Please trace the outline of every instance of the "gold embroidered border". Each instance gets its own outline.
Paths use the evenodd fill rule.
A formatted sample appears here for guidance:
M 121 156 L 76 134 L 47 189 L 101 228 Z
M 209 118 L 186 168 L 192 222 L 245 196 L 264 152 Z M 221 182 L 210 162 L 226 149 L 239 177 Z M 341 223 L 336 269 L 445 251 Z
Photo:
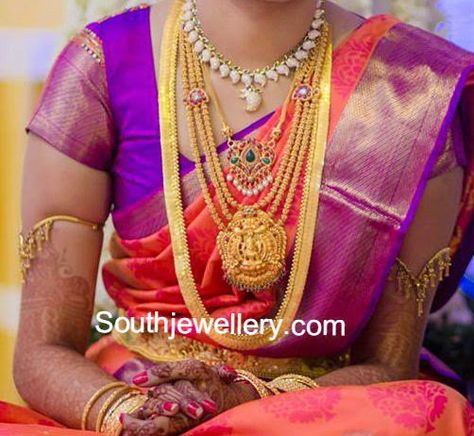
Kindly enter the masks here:
M 100 64 L 104 63 L 104 57 L 102 45 L 102 41 L 100 39 L 92 30 L 86 28 L 74 36 L 73 40 L 79 44 L 96 62 Z
M 212 345 L 182 336 L 178 336 L 171 340 L 161 333 L 134 333 L 130 331 L 126 333 L 120 333 L 114 330 L 112 335 L 116 342 L 124 346 L 131 351 L 136 353 L 155 363 L 164 362 L 174 362 L 189 359 L 197 359 L 211 366 L 222 364 L 252 372 L 256 376 L 270 380 L 288 373 L 292 373 L 313 378 L 318 378 L 332 371 L 348 365 L 351 361 L 349 352 L 333 358 L 276 358 L 248 355 L 235 351 L 217 347 Z

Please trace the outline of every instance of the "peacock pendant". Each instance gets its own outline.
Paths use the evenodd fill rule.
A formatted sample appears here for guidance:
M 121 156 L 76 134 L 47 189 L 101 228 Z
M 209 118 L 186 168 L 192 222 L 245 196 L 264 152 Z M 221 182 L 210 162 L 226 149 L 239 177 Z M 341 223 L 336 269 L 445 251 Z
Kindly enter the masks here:
M 243 140 L 229 140 L 228 166 L 227 181 L 233 184 L 237 190 L 246 196 L 255 196 L 259 194 L 274 181 L 271 171 L 275 160 L 275 153 L 273 147 L 254 138 L 248 138 Z
M 283 275 L 285 271 L 285 265 L 287 242 L 287 236 L 284 226 L 276 222 L 264 210 L 248 207 L 236 213 L 223 231 L 218 234 L 217 241 L 218 250 L 222 260 L 223 269 L 226 281 L 237 288 L 248 291 L 261 291 L 267 289 L 276 283 Z

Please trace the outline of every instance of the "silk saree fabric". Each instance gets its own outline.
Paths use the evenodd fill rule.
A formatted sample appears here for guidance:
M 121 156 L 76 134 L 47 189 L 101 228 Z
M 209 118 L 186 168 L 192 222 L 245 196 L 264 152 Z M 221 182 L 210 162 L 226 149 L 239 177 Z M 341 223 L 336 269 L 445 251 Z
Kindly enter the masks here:
M 443 155 L 456 155 L 444 170 L 458 164 L 470 165 L 453 246 L 456 267 L 461 271 L 466 258 L 473 253 L 472 241 L 467 237 L 473 226 L 472 132 L 466 129 L 473 114 L 472 86 L 466 75 L 474 62 L 472 56 L 434 37 L 399 23 L 391 17 L 382 16 L 371 19 L 349 37 L 334 53 L 330 134 L 316 237 L 308 282 L 298 319 L 347 319 L 350 333 L 346 338 L 289 338 L 273 347 L 255 351 L 256 355 L 280 358 L 330 356 L 345 352 L 370 317 L 420 199 L 425 185 Z M 55 146 L 81 162 L 113 173 L 116 184 L 114 219 L 117 232 L 110 246 L 114 259 L 103 270 L 108 291 L 119 307 L 131 315 L 139 315 L 151 310 L 188 314 L 179 293 L 174 272 L 160 183 L 156 174 L 132 184 L 133 170 L 148 168 L 133 150 L 145 151 L 156 145 L 150 138 L 155 134 L 159 139 L 158 106 L 146 104 L 145 93 L 156 88 L 146 71 L 153 67 L 152 56 L 139 57 L 140 50 L 123 50 L 126 38 L 136 47 L 136 39 L 146 37 L 149 9 L 131 11 L 88 27 L 102 42 L 102 56 L 84 68 L 89 75 L 98 67 L 105 70 L 105 83 L 93 77 L 95 88 L 84 87 L 84 94 L 94 93 L 93 100 L 105 108 L 101 115 L 98 145 L 94 150 L 83 149 L 87 136 L 71 141 L 46 114 L 55 106 L 45 97 L 29 128 Z M 449 387 L 430 381 L 420 380 L 364 386 L 333 387 L 286 394 L 242 405 L 219 416 L 191 431 L 192 435 L 282 434 L 282 430 L 307 434 L 474 434 L 474 413 L 466 399 Z M 206 304 L 217 315 L 234 310 L 256 317 L 270 313 L 277 299 L 275 291 L 268 291 L 258 299 L 248 300 L 248 296 L 229 288 L 223 280 L 210 236 L 214 231 L 199 192 L 191 163 L 182 158 L 188 220 L 196 225 L 188 231 L 195 234 L 193 270 L 199 276 Z M 109 336 L 90 349 L 87 356 L 117 378 L 127 381 L 138 371 L 153 363 L 129 350 Z M 79 434 L 27 409 L 0 403 L 0 423 L 0 434 Z M 279 110 L 240 133 L 266 135 Z M 134 95 L 127 98 L 123 90 L 138 79 L 152 88 L 133 88 Z M 460 123 L 448 148 L 442 150 L 454 120 Z M 61 97 L 52 79 L 47 86 L 59 101 Z M 354 313 L 341 312 L 341 297 Z M 438 297 L 441 302 L 454 288 L 449 286 Z M 347 254 L 342 260 L 335 259 L 334 252 Z M 159 155 L 149 158 L 159 168 Z M 143 68 L 131 67 L 144 60 Z M 108 94 L 97 92 L 106 85 Z M 136 124 L 139 117 L 150 123 Z M 62 141 L 55 142 L 55 131 Z M 67 48 L 73 53 L 78 45 Z M 110 146 L 110 134 L 116 139 Z M 454 115 L 462 107 L 458 119 Z

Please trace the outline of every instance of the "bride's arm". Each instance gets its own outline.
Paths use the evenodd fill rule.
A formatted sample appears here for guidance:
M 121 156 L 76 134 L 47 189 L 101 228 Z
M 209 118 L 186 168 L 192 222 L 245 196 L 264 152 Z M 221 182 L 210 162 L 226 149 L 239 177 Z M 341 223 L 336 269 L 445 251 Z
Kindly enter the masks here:
M 71 427 L 79 428 L 83 408 L 89 398 L 100 388 L 114 380 L 93 363 L 85 359 L 84 355 L 88 342 L 90 325 L 93 308 L 97 271 L 103 236 L 101 230 L 94 230 L 89 226 L 64 222 L 55 222 L 50 239 L 32 262 L 23 288 L 20 321 L 14 367 L 14 376 L 17 389 L 25 401 L 35 409 Z M 51 147 L 38 137 L 30 134 L 25 160 L 22 202 L 22 232 L 24 236 L 39 221 L 52 215 L 72 215 L 91 222 L 103 223 L 109 213 L 111 184 L 107 173 L 91 169 L 73 160 Z M 89 422 L 92 428 L 101 400 L 92 410 Z
M 407 300 L 403 291 L 398 289 L 396 282 L 391 281 L 387 285 L 370 322 L 352 349 L 353 365 L 333 372 L 316 380 L 322 386 L 336 385 L 367 384 L 398 380 L 417 378 L 419 355 L 430 309 L 436 289 L 430 289 L 426 297 L 422 316 L 418 316 L 418 307 L 414 294 Z M 456 169 L 430 180 L 418 211 L 406 237 L 399 256 L 416 276 L 435 253 L 449 245 L 457 217 L 462 192 L 463 172 L 461 168 Z

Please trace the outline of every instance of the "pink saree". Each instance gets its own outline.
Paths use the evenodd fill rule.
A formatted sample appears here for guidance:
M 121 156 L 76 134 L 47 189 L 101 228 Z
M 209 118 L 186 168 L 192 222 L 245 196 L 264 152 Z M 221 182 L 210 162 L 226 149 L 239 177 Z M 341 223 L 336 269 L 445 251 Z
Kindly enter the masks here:
M 308 280 L 297 318 L 304 320 L 319 319 L 346 319 L 346 336 L 338 338 L 288 336 L 271 346 L 255 350 L 242 358 L 281 363 L 283 373 L 288 359 L 307 363 L 314 370 L 326 371 L 348 363 L 342 359 L 372 314 L 429 178 L 458 164 L 466 165 L 466 184 L 456 232 L 453 238 L 454 272 L 437 294 L 437 307 L 447 300 L 474 251 L 474 131 L 474 80 L 466 78 L 474 65 L 473 56 L 435 37 L 400 23 L 391 17 L 379 16 L 368 21 L 350 36 L 334 53 L 330 129 L 317 226 Z M 474 411 L 465 398 L 450 387 L 427 379 L 365 386 L 340 386 L 290 393 L 245 404 L 224 413 L 190 431 L 189 435 L 280 435 L 284 433 L 338 435 L 463 434 L 474 435 Z M 177 283 L 161 186 L 129 205 L 122 199 L 117 199 L 113 217 L 117 233 L 111 241 L 112 260 L 103 269 L 104 284 L 114 301 L 128 316 L 139 317 L 151 312 L 189 316 Z M 201 197 L 194 172 L 182 156 L 187 224 L 193 271 L 204 303 L 213 316 L 226 316 L 238 312 L 249 318 L 259 318 L 271 314 L 277 300 L 277 290 L 273 288 L 253 296 L 232 288 L 222 278 L 221 264 L 214 242 L 217 231 Z M 130 101 L 119 92 L 125 88 L 117 73 L 128 64 L 123 58 L 128 42 L 137 37 L 136 27 L 148 19 L 148 9 L 141 8 L 90 26 L 103 43 L 112 117 L 118 125 L 120 146 L 115 151 L 114 172 L 119 190 L 126 191 L 123 163 L 130 155 L 125 144 L 145 132 L 133 126 L 141 112 L 128 109 Z M 115 377 L 127 381 L 137 372 L 160 360 L 161 346 L 154 350 L 139 338 L 115 335 L 103 338 L 90 349 L 87 356 Z M 29 410 L 0 402 L 0 435 L 77 434 Z M 75 154 L 77 160 L 104 170 L 108 164 L 102 147 L 96 154 L 96 165 L 93 153 Z M 256 125 L 258 137 L 265 137 L 278 117 L 279 109 Z M 462 140 L 452 140 L 452 148 L 443 150 L 454 119 L 459 120 Z M 47 124 L 40 122 L 41 115 L 33 119 L 29 129 L 49 140 Z M 291 240 L 295 235 L 294 215 L 285 228 Z M 78 152 L 76 148 L 55 145 L 70 155 Z M 192 339 L 214 346 L 208 338 L 194 335 Z M 281 154 L 286 138 L 284 134 L 276 152 Z M 288 128 L 292 115 L 291 106 L 284 125 Z

